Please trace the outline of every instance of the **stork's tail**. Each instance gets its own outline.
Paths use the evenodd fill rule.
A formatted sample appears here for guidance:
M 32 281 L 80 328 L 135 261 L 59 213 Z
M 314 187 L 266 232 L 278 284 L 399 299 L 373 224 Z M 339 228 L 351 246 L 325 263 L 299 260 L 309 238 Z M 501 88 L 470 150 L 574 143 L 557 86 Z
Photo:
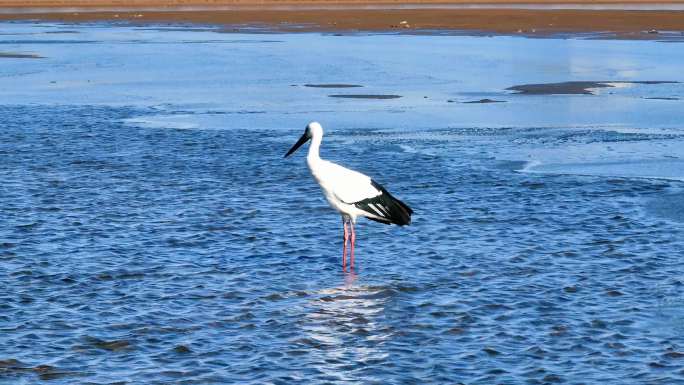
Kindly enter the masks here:
M 413 211 L 410 207 L 400 200 L 394 197 L 382 186 L 375 181 L 371 181 L 372 186 L 382 192 L 377 196 L 357 202 L 355 206 L 369 214 L 366 218 L 379 222 L 387 224 L 395 224 L 400 226 L 409 225 L 411 221 L 411 216 Z

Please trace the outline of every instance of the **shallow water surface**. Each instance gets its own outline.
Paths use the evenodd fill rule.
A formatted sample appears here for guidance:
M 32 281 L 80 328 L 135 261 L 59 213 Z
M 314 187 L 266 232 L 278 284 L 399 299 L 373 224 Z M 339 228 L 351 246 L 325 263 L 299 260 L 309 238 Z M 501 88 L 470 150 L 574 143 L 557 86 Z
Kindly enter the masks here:
M 684 331 L 684 235 L 682 102 L 644 98 L 683 95 L 681 84 L 625 85 L 587 95 L 515 95 L 504 89 L 513 85 L 604 79 L 634 81 L 658 79 L 681 81 L 682 47 L 657 43 L 428 36 L 371 36 L 279 35 L 275 41 L 203 31 L 160 31 L 103 25 L 85 25 L 3 24 L 5 33 L 31 33 L 31 39 L 63 29 L 80 31 L 74 36 L 94 43 L 5 43 L 8 51 L 40 53 L 42 60 L 4 59 L 0 72 L 0 224 L 0 384 L 144 384 L 307 383 L 360 384 L 675 383 L 683 381 Z M 322 155 L 369 174 L 416 210 L 411 227 L 399 228 L 363 221 L 357 225 L 357 271 L 348 274 L 341 271 L 341 220 L 328 207 L 305 167 L 303 150 L 288 159 L 281 158 L 310 120 L 320 120 L 327 130 Z M 331 89 L 304 87 L 300 84 L 357 84 L 370 94 L 403 95 L 391 100 L 328 98 Z M 459 103 L 487 98 L 507 103 Z

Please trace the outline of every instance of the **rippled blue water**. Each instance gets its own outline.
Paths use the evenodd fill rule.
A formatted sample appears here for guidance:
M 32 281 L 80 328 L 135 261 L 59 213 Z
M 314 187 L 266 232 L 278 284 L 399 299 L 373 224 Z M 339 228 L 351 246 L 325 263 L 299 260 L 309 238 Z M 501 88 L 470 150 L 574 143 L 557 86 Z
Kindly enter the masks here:
M 0 50 L 38 53 L 46 59 L 2 59 L 0 118 L 0 384 L 52 384 L 397 383 L 635 383 L 670 384 L 684 381 L 684 225 L 681 100 L 647 100 L 644 96 L 680 96 L 679 85 L 637 86 L 595 96 L 514 96 L 502 90 L 507 86 L 540 80 L 527 69 L 475 79 L 468 76 L 487 63 L 508 68 L 520 58 L 504 51 L 520 45 L 533 53 L 551 48 L 568 53 L 575 68 L 549 66 L 543 76 L 561 81 L 577 75 L 603 80 L 630 58 L 630 72 L 613 75 L 653 80 L 660 43 L 436 37 L 281 35 L 226 35 L 207 32 L 158 32 L 125 27 L 12 24 L 6 30 L 40 42 L 45 31 L 78 30 L 70 38 L 91 43 L 10 42 Z M 312 119 L 321 119 L 328 128 L 323 155 L 370 174 L 416 210 L 413 225 L 402 229 L 365 221 L 358 224 L 357 272 L 341 272 L 341 220 L 327 206 L 299 154 L 284 161 L 282 156 Z M 452 45 L 468 47 L 472 62 L 461 62 L 462 73 L 432 71 L 435 64 L 418 65 L 398 52 L 377 59 L 370 48 L 387 49 L 387 40 L 419 52 L 418 43 L 425 43 L 445 61 L 461 58 Z M 338 100 L 325 95 L 343 92 L 300 87 L 312 82 L 361 83 L 369 93 L 402 94 L 397 100 Z M 303 59 L 299 53 L 333 47 L 353 65 Z M 676 64 L 662 60 L 663 80 L 677 80 Z M 461 104 L 457 102 L 491 96 L 507 103 Z M 280 63 L 282 71 L 263 73 L 262 63 Z M 670 43 L 668 55 L 680 58 L 682 49 Z M 583 66 L 595 57 L 597 73 Z M 175 67 L 169 58 L 192 67 Z M 357 43 L 360 50 L 340 52 Z M 494 51 L 480 51 L 478 42 Z

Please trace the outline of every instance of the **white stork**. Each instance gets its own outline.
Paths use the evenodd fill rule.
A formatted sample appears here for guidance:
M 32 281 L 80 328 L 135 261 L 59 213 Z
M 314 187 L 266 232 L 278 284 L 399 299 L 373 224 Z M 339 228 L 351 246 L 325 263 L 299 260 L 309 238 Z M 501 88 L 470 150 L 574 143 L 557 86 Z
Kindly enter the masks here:
M 386 224 L 395 224 L 402 226 L 410 224 L 412 211 L 406 204 L 392 196 L 386 189 L 366 175 L 320 158 L 319 151 L 323 135 L 323 127 L 317 122 L 312 122 L 307 125 L 304 133 L 300 138 L 285 155 L 286 157 L 293 153 L 307 141 L 311 140 L 307 160 L 308 166 L 314 178 L 320 186 L 329 204 L 341 214 L 344 229 L 343 262 L 343 270 L 346 269 L 347 244 L 350 239 L 350 268 L 354 267 L 355 224 L 358 217 L 360 216 Z M 351 231 L 348 231 L 348 223 Z

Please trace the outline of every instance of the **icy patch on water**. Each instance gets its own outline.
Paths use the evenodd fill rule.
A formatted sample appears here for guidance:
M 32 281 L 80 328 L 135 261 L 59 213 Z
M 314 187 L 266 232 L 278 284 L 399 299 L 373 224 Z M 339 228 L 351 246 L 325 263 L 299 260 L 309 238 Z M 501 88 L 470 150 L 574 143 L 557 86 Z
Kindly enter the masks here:
M 400 144 L 399 146 L 404 152 L 417 154 L 421 154 L 431 156 L 437 156 L 434 152 L 422 149 L 418 149 L 412 146 L 404 144 Z
M 614 177 L 641 178 L 667 179 L 669 180 L 684 181 L 684 161 L 678 160 L 661 160 L 645 161 L 621 162 L 592 163 L 556 164 L 543 164 L 540 162 L 532 162 L 520 171 L 531 173 L 546 174 L 565 174 Z
M 143 128 L 148 128 L 157 129 L 161 128 L 178 129 L 194 129 L 199 128 L 199 124 L 194 121 L 192 115 L 150 115 L 152 116 L 139 117 L 124 119 L 124 123 L 131 126 L 135 126 Z
M 512 129 L 501 133 L 508 139 L 510 144 L 493 149 L 497 158 L 504 160 L 522 160 L 526 162 L 519 172 L 535 174 L 578 175 L 631 178 L 648 178 L 684 181 L 684 137 L 680 128 L 660 127 L 653 128 L 623 127 L 613 125 L 606 127 L 599 126 L 589 127 L 544 128 Z

